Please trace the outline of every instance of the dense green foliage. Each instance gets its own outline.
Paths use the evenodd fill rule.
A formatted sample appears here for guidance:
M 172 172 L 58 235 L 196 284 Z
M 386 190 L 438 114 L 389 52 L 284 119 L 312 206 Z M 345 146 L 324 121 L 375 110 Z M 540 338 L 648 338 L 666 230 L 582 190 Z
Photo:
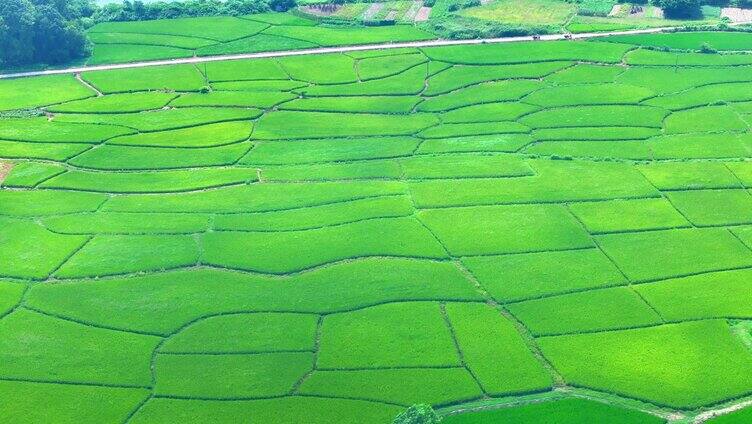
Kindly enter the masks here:
M 59 64 L 83 57 L 88 54 L 89 46 L 80 21 L 83 18 L 88 18 L 93 12 L 93 5 L 87 0 L 56 1 L 52 0 L 4 0 L 0 5 L 0 67 L 11 67 L 42 63 L 49 64 Z

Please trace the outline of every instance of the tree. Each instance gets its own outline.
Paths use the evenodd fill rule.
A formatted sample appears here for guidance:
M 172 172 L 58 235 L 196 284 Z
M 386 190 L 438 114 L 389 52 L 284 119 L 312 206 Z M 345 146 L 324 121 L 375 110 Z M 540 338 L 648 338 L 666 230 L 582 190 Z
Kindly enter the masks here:
M 88 51 L 88 42 L 77 20 L 82 17 L 81 13 L 89 13 L 93 10 L 85 6 L 89 3 L 83 3 L 79 0 L 0 0 L 0 62 L 5 66 L 17 66 L 38 63 L 54 64 L 66 62 L 85 55 Z
M 437 424 L 442 420 L 435 412 L 430 405 L 420 404 L 418 405 L 414 405 L 409 408 L 397 416 L 393 422 L 393 424 Z
M 270 0 L 269 5 L 271 9 L 277 12 L 284 12 L 291 9 L 295 8 L 297 5 L 296 0 Z
M 658 0 L 657 5 L 663 9 L 666 17 L 671 18 L 690 18 L 698 16 L 700 13 L 700 0 Z
M 12 66 L 31 62 L 34 54 L 33 45 L 35 10 L 33 4 L 28 0 L 2 0 L 0 3 L 0 63 Z

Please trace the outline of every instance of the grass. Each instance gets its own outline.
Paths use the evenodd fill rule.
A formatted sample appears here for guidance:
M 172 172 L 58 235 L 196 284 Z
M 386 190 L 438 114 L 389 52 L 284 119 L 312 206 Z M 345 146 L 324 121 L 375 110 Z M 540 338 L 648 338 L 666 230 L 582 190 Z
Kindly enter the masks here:
M 78 167 L 101 170 L 133 170 L 168 169 L 225 165 L 232 165 L 248 152 L 252 145 L 248 143 L 237 143 L 223 146 L 203 148 L 149 147 L 110 145 L 104 145 L 86 152 L 73 158 L 70 163 Z
M 52 178 L 40 184 L 41 188 L 61 189 L 113 193 L 158 193 L 188 191 L 257 181 L 257 172 L 252 169 L 216 169 L 208 168 L 199 170 L 172 170 L 131 173 L 114 173 L 79 171 L 70 171 Z
M 451 63 L 471 65 L 507 64 L 518 63 L 556 61 L 584 61 L 610 63 L 618 62 L 630 47 L 614 43 L 592 42 L 583 43 L 557 42 L 536 44 L 520 43 L 489 44 L 470 49 L 459 46 L 446 46 L 424 49 L 425 54 L 431 59 Z
M 418 110 L 428 112 L 435 112 L 456 109 L 465 106 L 484 103 L 490 103 L 500 101 L 510 101 L 517 100 L 527 94 L 537 89 L 541 88 L 542 84 L 537 80 L 510 80 L 493 82 L 475 85 L 442 95 L 428 98 L 418 106 Z
M 746 33 L 724 32 L 703 32 L 699 31 L 674 34 L 644 34 L 629 36 L 611 36 L 605 39 L 614 42 L 682 50 L 699 50 L 704 42 L 718 50 L 738 51 L 745 50 L 752 50 L 752 35 Z
M 530 300 L 508 306 L 510 310 L 535 336 L 552 335 L 636 327 L 660 324 L 662 320 L 639 295 L 629 288 L 623 287 L 616 287 L 570 294 L 536 300 Z
M 208 233 L 203 237 L 202 244 L 205 262 L 219 266 L 270 273 L 288 273 L 347 259 L 365 256 L 402 256 L 432 258 L 442 258 L 446 256 L 445 252 L 426 229 L 412 218 L 385 218 L 297 232 L 272 233 L 266 232 L 220 232 Z M 370 234 L 377 229 L 381 235 L 378 239 L 373 239 Z M 323 248 L 315 250 L 308 249 L 311 243 L 317 244 Z M 226 246 L 238 247 L 231 253 L 225 250 Z M 255 246 L 251 251 L 243 250 L 242 246 Z M 399 238 L 402 242 L 396 243 Z M 286 255 L 285 261 L 281 258 Z
M 323 321 L 320 353 L 316 367 L 323 369 L 368 368 L 387 367 L 435 367 L 458 366 L 460 362 L 450 332 L 444 321 L 438 303 L 396 303 L 377 306 L 353 312 L 328 316 Z
M 374 137 L 367 138 L 320 139 L 316 140 L 260 142 L 242 159 L 241 164 L 269 165 L 302 164 L 319 162 L 390 158 L 410 155 L 418 146 L 421 140 L 416 138 L 408 137 Z
M 105 95 L 99 96 L 71 77 L 10 80 L 0 103 L 0 168 L 0 357 L 0 420 L 15 422 L 183 422 L 388 423 L 409 404 L 430 403 L 442 411 L 507 406 L 487 413 L 451 415 L 449 419 L 533 422 L 622 422 L 653 421 L 641 412 L 688 415 L 750 394 L 749 352 L 743 346 L 751 299 L 747 285 L 752 258 L 750 123 L 752 70 L 747 55 L 648 51 L 626 43 L 572 41 L 364 51 L 82 73 Z M 422 32 L 418 27 L 334 27 L 283 13 L 157 24 L 115 23 L 95 28 L 97 46 L 136 55 L 136 44 L 210 52 L 335 43 Z M 298 43 L 282 34 L 308 34 Z M 570 391 L 551 390 L 564 383 Z
M 3 381 L 0 385 L 0 391 L 7 394 L 0 402 L 0 419 L 10 422 L 27 423 L 54 420 L 62 424 L 94 424 L 104 421 L 120 421 L 127 418 L 131 410 L 147 398 L 148 389 L 135 389 L 42 383 Z M 45 403 L 45 408 L 38 408 L 40 403 Z
M 44 218 L 42 222 L 45 227 L 57 233 L 68 234 L 176 234 L 184 233 L 189 234 L 205 231 L 209 226 L 209 217 L 205 215 L 171 214 L 172 213 L 158 214 L 141 213 L 136 214 L 109 212 L 66 214 Z
M 176 96 L 169 93 L 147 93 L 140 93 L 118 94 L 89 98 L 77 101 L 68 102 L 48 108 L 49 111 L 60 113 L 121 113 L 136 112 L 148 110 L 159 109 L 167 105 Z
M 0 111 L 32 108 L 92 97 L 96 94 L 69 75 L 54 75 L 36 78 L 16 79 L 7 79 L 0 81 Z
M 158 337 L 119 332 L 61 320 L 21 308 L 5 317 L 0 325 L 3 366 L 1 376 L 6 379 L 28 378 L 44 382 L 68 381 L 73 383 L 147 386 L 151 380 L 149 366 L 151 353 L 160 341 Z
M 684 229 L 598 236 L 598 243 L 628 277 L 634 281 L 658 279 L 749 266 L 752 262 L 752 253 L 729 232 L 723 229 L 710 228 L 712 229 Z
M 681 408 L 692 408 L 705 403 L 713 403 L 736 397 L 746 392 L 749 385 L 750 374 L 746 372 L 740 373 L 735 371 L 750 368 L 749 354 L 739 340 L 733 338 L 726 322 L 721 319 L 660 326 L 649 328 L 590 334 L 542 338 L 539 342 L 544 353 L 570 384 L 583 385 L 664 405 Z
M 724 164 L 716 162 L 666 162 L 643 165 L 638 168 L 646 177 L 653 184 L 659 189 L 664 190 L 736 188 L 740 187 L 739 181 Z
M 409 116 L 370 114 L 360 114 L 357 120 L 347 119 L 348 114 L 340 113 L 306 112 L 278 111 L 264 116 L 258 123 L 252 137 L 264 140 L 306 138 L 385 136 L 411 135 L 438 123 L 438 119 L 431 115 L 414 114 Z M 335 127 L 328 124 L 333 121 L 337 121 L 342 124 Z
M 299 350 L 313 350 L 317 323 L 317 319 L 315 315 L 260 313 L 258 314 L 241 314 L 212 317 L 196 322 L 168 340 L 160 349 L 160 353 L 181 354 L 209 354 L 288 351 Z M 279 338 L 279 334 L 285 334 L 285 338 Z
M 590 233 L 602 233 L 651 230 L 689 227 L 690 223 L 674 207 L 673 197 L 669 197 L 672 203 L 664 199 L 650 199 L 616 200 L 609 201 L 577 203 L 569 206 L 573 214 L 583 223 Z
M 109 141 L 109 145 L 156 147 L 207 147 L 227 145 L 248 139 L 253 128 L 252 124 L 247 122 L 229 122 L 225 123 L 218 123 L 172 130 L 137 134 L 115 138 Z
M 631 104 L 638 103 L 642 100 L 655 95 L 652 91 L 643 87 L 618 84 L 599 84 L 587 90 L 582 90 L 581 86 L 561 86 L 541 89 L 525 97 L 523 101 L 541 106 L 551 107 L 610 104 Z
M 388 196 L 368 198 L 314 207 L 273 212 L 266 212 L 247 214 L 220 215 L 215 217 L 214 224 L 215 229 L 222 230 L 272 231 L 311 229 L 376 218 L 410 216 L 413 212 L 412 204 L 407 196 Z
M 204 355 L 198 354 L 184 355 L 180 354 L 158 355 L 155 362 L 156 382 L 155 392 L 161 395 L 221 399 L 277 396 L 286 394 L 301 377 L 312 368 L 313 362 L 312 353 L 265 353 L 245 355 Z
M 98 235 L 93 238 L 78 251 L 62 266 L 54 274 L 59 278 L 95 277 L 135 272 L 141 270 L 158 270 L 193 265 L 198 261 L 198 250 L 195 242 L 192 237 L 185 235 Z
M 695 276 L 673 279 L 636 286 L 635 290 L 653 306 L 666 320 L 677 321 L 696 319 L 721 318 L 744 318 L 750 316 L 750 294 L 744 283 L 750 276 L 750 270 L 738 270 L 704 274 Z
M 588 247 L 592 245 L 591 241 L 565 209 L 557 205 L 541 206 L 513 205 L 515 206 L 492 206 L 438 209 L 419 212 L 418 216 L 436 235 L 446 246 L 448 251 L 456 256 L 531 252 L 536 251 Z
M 680 191 L 668 193 L 668 198 L 683 215 L 696 226 L 710 226 L 743 224 L 752 222 L 750 211 L 752 204 L 752 196 L 745 190 L 738 189 L 734 190 L 710 190 Z M 713 205 L 712 209 L 701 205 Z
M 198 69 L 192 65 L 171 65 L 138 69 L 120 69 L 108 71 L 96 71 L 86 72 L 81 75 L 83 79 L 105 93 L 115 93 L 152 90 L 197 91 L 205 85 L 205 81 Z
M 547 390 L 551 385 L 551 377 L 528 348 L 512 322 L 502 316 L 496 309 L 484 304 L 455 303 L 446 305 L 446 313 L 455 335 L 458 346 L 467 367 L 476 377 L 486 393 L 497 395 Z M 484 359 L 490 357 L 504 358 L 503 361 L 488 362 Z
M 68 257 L 86 243 L 88 237 L 56 234 L 31 221 L 1 218 L 4 230 L 0 238 L 1 243 L 0 276 L 33 279 L 43 279 L 65 262 Z M 33 246 L 44 245 L 45 251 L 36 250 Z
M 313 424 L 324 424 L 334 422 L 346 424 L 357 424 L 361 422 L 386 422 L 401 412 L 402 408 L 396 406 L 359 400 L 339 399 L 326 399 L 295 396 L 276 399 L 251 400 L 234 402 L 203 400 L 181 400 L 165 398 L 150 400 L 133 418 L 133 423 L 163 422 L 173 420 L 188 421 L 193 419 L 201 421 L 216 420 L 220 422 L 236 419 L 245 420 L 257 419 L 266 422 L 276 422 L 286 424 L 292 424 L 303 421 Z
M 481 396 L 481 391 L 467 370 L 460 368 L 425 368 L 421 369 L 384 369 L 345 371 L 316 371 L 301 385 L 301 392 L 308 395 L 329 396 L 340 396 L 345 397 L 352 393 L 359 393 L 364 399 L 410 405 L 416 402 L 427 402 L 431 404 L 442 404 L 458 399 L 473 399 Z
M 84 143 L 95 144 L 114 137 L 134 133 L 130 129 L 108 125 L 97 125 L 81 123 L 73 123 L 50 121 L 44 118 L 20 119 L 3 119 L 3 126 L 0 130 L 0 138 L 8 140 L 33 142 L 58 143 Z
M 445 424 L 481 424 L 489 422 L 514 422 L 524 424 L 540 423 L 553 424 L 573 424 L 585 422 L 607 422 L 617 424 L 632 424 L 663 423 L 662 419 L 641 412 L 599 402 L 578 398 L 567 398 L 553 401 L 527 404 L 490 410 L 449 415 L 444 418 Z
M 228 107 L 244 107 L 248 108 L 253 107 L 267 109 L 286 101 L 293 100 L 296 96 L 290 93 L 276 92 L 253 92 L 231 91 L 216 91 L 204 94 L 192 93 L 182 95 L 178 98 L 171 102 L 171 106 L 180 107 L 195 107 L 199 106 Z
M 472 257 L 462 258 L 462 262 L 479 281 L 483 288 L 488 291 L 493 298 L 500 302 L 516 301 L 572 292 L 624 284 L 625 280 L 618 270 L 599 249 L 579 249 L 570 251 L 530 253 L 511 255 Z
M 228 121 L 246 120 L 258 117 L 262 113 L 257 109 L 223 108 L 201 107 L 166 109 L 147 113 L 107 114 L 65 114 L 56 116 L 55 121 L 60 122 L 71 122 L 105 124 L 118 125 L 133 128 L 145 132 L 160 131 L 190 127 Z

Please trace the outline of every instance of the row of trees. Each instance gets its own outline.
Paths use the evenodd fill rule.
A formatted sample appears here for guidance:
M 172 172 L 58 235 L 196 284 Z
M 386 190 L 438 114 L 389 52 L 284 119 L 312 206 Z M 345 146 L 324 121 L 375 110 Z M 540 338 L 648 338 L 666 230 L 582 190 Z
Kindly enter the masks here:
M 53 64 L 66 62 L 88 55 L 88 44 L 80 19 L 94 13 L 94 8 L 88 0 L 0 0 L 0 66 L 7 67 L 38 63 L 46 63 Z
M 87 28 L 99 22 L 110 21 L 126 21 L 224 15 L 241 15 L 273 11 L 285 11 L 296 6 L 295 0 L 190 0 L 178 2 L 159 2 L 146 4 L 138 0 L 112 4 L 101 7 L 96 6 L 92 0 L 0 0 L 0 68 L 8 68 L 26 66 L 33 64 L 58 64 L 65 63 L 88 56 L 91 47 L 84 32 Z
M 95 22 L 112 21 L 128 21 L 162 19 L 170 19 L 184 17 L 230 15 L 234 16 L 274 11 L 283 12 L 296 6 L 296 0 L 198 0 L 176 1 L 169 2 L 165 1 L 145 3 L 137 0 L 133 1 L 126 0 L 121 3 L 114 3 L 108 4 L 98 9 L 93 17 Z

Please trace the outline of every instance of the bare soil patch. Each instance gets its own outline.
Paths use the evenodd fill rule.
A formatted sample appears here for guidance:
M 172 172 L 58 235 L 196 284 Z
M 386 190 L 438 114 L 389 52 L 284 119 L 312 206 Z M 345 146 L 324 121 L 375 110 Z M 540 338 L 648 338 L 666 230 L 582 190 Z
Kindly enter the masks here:
M 2 184 L 5 179 L 9 174 L 14 164 L 5 162 L 5 163 L 0 162 L 0 184 Z
M 431 13 L 431 7 L 421 7 L 415 17 L 415 22 L 424 22 L 428 20 Z
M 745 9 L 729 7 L 721 9 L 721 18 L 726 17 L 730 19 L 733 23 L 742 22 L 752 22 L 752 9 Z
M 300 7 L 300 10 L 305 13 L 316 16 L 325 17 L 331 16 L 337 12 L 342 6 L 334 4 L 316 4 L 312 5 Z

